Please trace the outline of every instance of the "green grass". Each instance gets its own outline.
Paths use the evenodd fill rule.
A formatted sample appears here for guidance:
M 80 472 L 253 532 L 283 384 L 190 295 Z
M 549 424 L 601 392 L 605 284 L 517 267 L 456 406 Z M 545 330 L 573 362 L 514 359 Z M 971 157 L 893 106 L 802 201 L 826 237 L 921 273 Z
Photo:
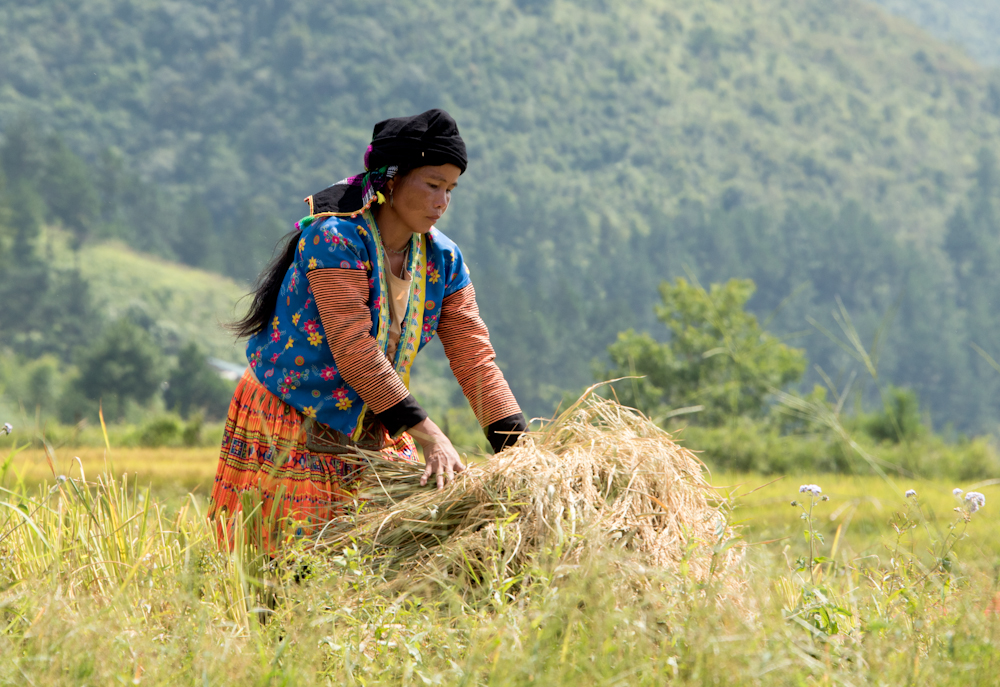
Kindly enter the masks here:
M 111 480 L 87 469 L 88 485 L 71 479 L 18 488 L 7 474 L 0 510 L 0 684 L 88 684 L 416 685 L 907 684 L 992 684 L 1000 640 L 996 609 L 998 554 L 993 529 L 998 501 L 994 484 L 983 485 L 987 506 L 962 525 L 948 482 L 921 481 L 891 484 L 872 477 L 816 476 L 778 479 L 752 474 L 719 473 L 712 482 L 726 493 L 738 494 L 733 518 L 743 521 L 747 552 L 743 586 L 690 579 L 681 570 L 644 570 L 639 577 L 625 575 L 620 552 L 570 564 L 560 562 L 556 551 L 543 552 L 518 580 L 484 578 L 479 585 L 430 573 L 413 576 L 395 589 L 354 549 L 320 552 L 294 542 L 273 562 L 238 542 L 232 554 L 219 551 L 204 516 L 204 498 L 142 487 L 178 470 L 184 456 L 175 450 L 141 453 L 115 449 L 110 456 L 137 474 Z M 818 482 L 830 500 L 815 503 L 815 568 L 800 563 L 809 556 L 800 509 L 789 505 L 805 482 Z M 889 524 L 895 513 L 909 514 L 917 526 L 897 536 Z M 926 523 L 901 491 L 916 488 Z M 956 521 L 963 538 L 952 548 L 942 545 Z
M 793 547 L 802 540 L 802 522 L 799 518 L 800 510 L 790 505 L 793 500 L 803 500 L 797 492 L 799 485 L 817 483 L 831 500 L 816 506 L 817 528 L 832 545 L 840 529 L 839 550 L 846 560 L 881 553 L 890 541 L 891 521 L 896 513 L 907 511 L 910 504 L 903 496 L 908 489 L 915 489 L 929 528 L 914 531 L 913 551 L 925 549 L 933 537 L 943 538 L 957 514 L 952 510 L 960 504 L 951 491 L 955 488 L 984 493 L 989 504 L 1000 504 L 1000 481 L 993 480 L 977 483 L 917 479 L 889 482 L 877 477 L 825 474 L 793 476 L 765 476 L 753 474 L 719 473 L 711 481 L 718 487 L 736 491 L 734 519 L 743 523 L 747 541 L 778 540 Z M 993 535 L 996 518 L 984 511 L 970 521 L 966 537 L 956 548 L 957 556 L 972 566 L 986 571 L 1000 565 L 1000 542 Z

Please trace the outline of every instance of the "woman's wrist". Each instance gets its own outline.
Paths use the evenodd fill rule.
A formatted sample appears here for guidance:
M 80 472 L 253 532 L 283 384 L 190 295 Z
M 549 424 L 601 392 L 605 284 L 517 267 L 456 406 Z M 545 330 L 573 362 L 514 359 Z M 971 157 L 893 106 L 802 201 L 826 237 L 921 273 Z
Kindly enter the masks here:
M 447 441 L 447 437 L 431 419 L 427 417 L 420 422 L 409 429 L 408 432 L 413 438 L 417 442 L 423 447 L 439 442 L 443 439 Z

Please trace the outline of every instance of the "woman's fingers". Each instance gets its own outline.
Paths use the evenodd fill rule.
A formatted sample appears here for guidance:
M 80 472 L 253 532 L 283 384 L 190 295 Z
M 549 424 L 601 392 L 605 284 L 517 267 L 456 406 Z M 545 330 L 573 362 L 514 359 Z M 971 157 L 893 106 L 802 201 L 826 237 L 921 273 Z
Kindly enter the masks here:
M 432 473 L 435 463 L 433 455 L 428 454 L 425 458 L 425 469 L 421 477 L 420 484 L 421 486 L 425 486 Z
M 467 469 L 453 447 L 437 444 L 425 449 L 425 468 L 420 481 L 421 486 L 425 486 L 433 474 L 437 488 L 442 489 L 454 480 L 456 474 L 463 472 Z
M 421 486 L 425 486 L 433 474 L 438 488 L 443 489 L 446 484 L 452 482 L 456 474 L 466 471 L 466 466 L 462 464 L 461 458 L 448 438 L 428 417 L 410 429 L 411 435 L 422 445 L 425 462 L 425 468 L 420 481 Z

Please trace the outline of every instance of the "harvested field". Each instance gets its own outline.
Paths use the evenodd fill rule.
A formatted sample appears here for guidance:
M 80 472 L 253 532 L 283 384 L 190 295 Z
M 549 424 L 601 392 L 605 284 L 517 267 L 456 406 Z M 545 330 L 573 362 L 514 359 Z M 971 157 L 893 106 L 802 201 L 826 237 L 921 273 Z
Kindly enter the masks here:
M 0 492 L 0 685 L 209 684 L 381 685 L 608 685 L 995 684 L 994 658 L 1000 662 L 1000 599 L 996 591 L 995 483 L 893 483 L 882 479 L 822 475 L 778 480 L 749 475 L 716 475 L 713 489 L 696 456 L 633 413 L 597 401 L 576 407 L 499 458 L 476 466 L 447 490 L 415 489 L 413 467 L 377 461 L 365 480 L 366 498 L 356 516 L 331 523 L 319 548 L 300 538 L 274 559 L 242 546 L 220 552 L 198 496 L 178 498 L 166 478 L 185 462 L 167 450 L 135 454 L 136 478 L 96 473 L 84 456 L 85 482 L 77 467 L 34 487 L 7 477 Z M 985 507 L 973 514 L 955 488 L 985 493 Z M 821 483 L 822 495 L 799 492 L 799 483 Z M 131 452 L 111 448 L 116 469 Z M 720 489 L 736 510 L 721 511 Z M 18 470 L 39 456 L 17 455 Z M 215 455 L 204 457 L 208 484 Z M 730 546 L 741 533 L 746 546 Z
M 627 552 L 635 563 L 677 571 L 682 564 L 699 580 L 734 566 L 742 553 L 727 519 L 726 503 L 708 483 L 706 469 L 691 451 L 676 444 L 668 434 L 637 412 L 596 396 L 587 396 L 555 420 L 522 437 L 515 446 L 487 462 L 475 464 L 442 491 L 419 487 L 421 466 L 385 460 L 376 454 L 365 454 L 361 459 L 369 465 L 362 479 L 360 512 L 330 523 L 320 540 L 335 551 L 352 541 L 365 541 L 367 553 L 386 559 L 403 572 L 429 566 L 481 577 L 483 565 L 509 576 L 518 575 L 541 554 L 555 552 L 560 562 L 579 563 L 581 558 L 609 547 Z

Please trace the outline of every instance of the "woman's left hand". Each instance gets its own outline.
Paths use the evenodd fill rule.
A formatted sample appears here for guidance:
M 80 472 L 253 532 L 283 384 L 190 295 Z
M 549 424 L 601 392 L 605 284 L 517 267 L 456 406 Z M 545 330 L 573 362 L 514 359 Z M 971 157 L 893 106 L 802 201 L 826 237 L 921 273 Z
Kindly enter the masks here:
M 420 482 L 421 486 L 426 485 L 431 476 L 436 474 L 437 489 L 443 489 L 446 483 L 450 483 L 456 474 L 463 472 L 466 468 L 457 452 L 446 435 L 430 419 L 427 418 L 408 431 L 422 447 L 426 466 Z

